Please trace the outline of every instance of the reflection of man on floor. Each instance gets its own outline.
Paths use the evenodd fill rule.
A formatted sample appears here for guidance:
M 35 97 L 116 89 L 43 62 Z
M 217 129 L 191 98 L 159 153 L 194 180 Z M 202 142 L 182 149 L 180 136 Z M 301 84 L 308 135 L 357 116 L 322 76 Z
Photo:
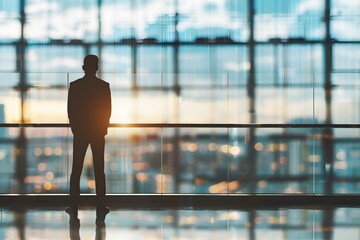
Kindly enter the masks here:
M 70 239 L 73 240 L 79 240 L 81 239 L 80 234 L 80 219 L 72 217 L 71 215 L 69 223 L 69 231 Z M 96 221 L 96 225 L 95 240 L 105 240 L 106 238 L 106 229 L 105 218 L 105 214 L 102 214 L 102 218 L 97 217 Z M 97 216 L 99 216 L 98 214 L 97 212 Z
M 74 135 L 73 146 L 73 160 L 72 171 L 70 181 L 70 195 L 73 203 L 72 207 L 73 213 L 77 215 L 77 203 L 80 192 L 80 178 L 83 166 L 85 154 L 89 144 L 91 147 L 93 158 L 93 162 L 95 177 L 96 194 L 98 199 L 97 203 L 97 212 L 105 213 L 109 212 L 105 205 L 104 201 L 106 190 L 106 186 L 104 168 L 104 154 L 105 140 L 104 138 L 107 133 L 107 129 L 109 125 L 109 121 L 111 114 L 111 97 L 110 88 L 108 83 L 96 77 L 96 73 L 98 69 L 98 58 L 94 55 L 87 55 L 84 59 L 83 69 L 85 73 L 84 77 L 70 83 L 68 95 L 68 116 L 71 128 Z

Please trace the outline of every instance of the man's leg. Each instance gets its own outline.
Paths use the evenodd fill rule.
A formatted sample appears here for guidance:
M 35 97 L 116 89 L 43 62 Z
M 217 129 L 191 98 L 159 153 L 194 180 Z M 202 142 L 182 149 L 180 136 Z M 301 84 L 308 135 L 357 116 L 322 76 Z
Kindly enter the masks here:
M 78 136 L 74 135 L 73 146 L 73 158 L 72 171 L 70 179 L 70 195 L 72 199 L 72 201 L 76 201 L 80 194 L 80 179 L 82 171 L 83 165 L 87 147 L 88 147 L 89 141 L 86 137 Z
M 106 190 L 106 186 L 104 168 L 104 155 L 105 141 L 104 136 L 98 136 L 100 137 L 95 137 L 91 139 L 91 142 L 90 142 L 93 155 L 93 161 L 96 185 L 96 194 L 99 196 L 97 197 L 101 197 L 105 196 Z
M 95 177 L 96 188 L 96 192 L 98 199 L 98 206 L 99 204 L 104 206 L 104 201 L 106 190 L 106 185 L 104 169 L 104 157 L 105 141 L 104 136 L 96 136 L 98 137 L 93 137 L 90 142 L 93 155 L 93 161 Z

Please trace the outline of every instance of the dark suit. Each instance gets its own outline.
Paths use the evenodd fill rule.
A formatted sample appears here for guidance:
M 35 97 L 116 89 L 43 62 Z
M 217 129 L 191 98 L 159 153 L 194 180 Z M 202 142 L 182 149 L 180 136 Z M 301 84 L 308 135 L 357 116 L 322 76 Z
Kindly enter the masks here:
M 70 123 L 71 129 L 74 135 L 73 148 L 73 160 L 72 171 L 70 181 L 70 196 L 74 198 L 78 197 L 80 193 L 80 189 L 79 184 L 85 155 L 88 145 L 90 144 L 93 156 L 93 161 L 96 185 L 96 192 L 99 197 L 104 197 L 106 192 L 106 188 L 104 168 L 104 152 L 105 142 L 104 137 L 107 133 L 107 129 L 109 125 L 109 121 L 111 114 L 111 97 L 110 88 L 108 83 L 96 77 L 88 78 L 85 77 L 72 82 L 71 81 L 68 96 L 68 116 Z

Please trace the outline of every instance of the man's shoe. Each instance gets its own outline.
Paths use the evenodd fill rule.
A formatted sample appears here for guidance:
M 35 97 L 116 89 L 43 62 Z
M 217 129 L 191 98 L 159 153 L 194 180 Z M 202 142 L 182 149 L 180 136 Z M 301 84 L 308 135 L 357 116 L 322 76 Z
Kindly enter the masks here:
M 110 212 L 109 208 L 107 207 L 100 207 L 102 208 L 97 208 L 96 211 L 96 222 L 104 222 L 105 220 L 106 215 Z
M 68 213 L 71 219 L 77 219 L 78 217 L 78 208 L 75 206 L 69 206 L 71 207 L 66 207 L 65 212 Z

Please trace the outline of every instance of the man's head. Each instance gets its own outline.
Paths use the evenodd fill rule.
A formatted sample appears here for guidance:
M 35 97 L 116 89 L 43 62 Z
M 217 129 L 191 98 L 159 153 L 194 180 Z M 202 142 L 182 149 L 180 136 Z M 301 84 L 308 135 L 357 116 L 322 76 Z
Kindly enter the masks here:
M 98 57 L 95 55 L 87 55 L 84 59 L 84 63 L 82 67 L 85 72 L 85 74 L 90 75 L 95 75 L 98 69 Z

